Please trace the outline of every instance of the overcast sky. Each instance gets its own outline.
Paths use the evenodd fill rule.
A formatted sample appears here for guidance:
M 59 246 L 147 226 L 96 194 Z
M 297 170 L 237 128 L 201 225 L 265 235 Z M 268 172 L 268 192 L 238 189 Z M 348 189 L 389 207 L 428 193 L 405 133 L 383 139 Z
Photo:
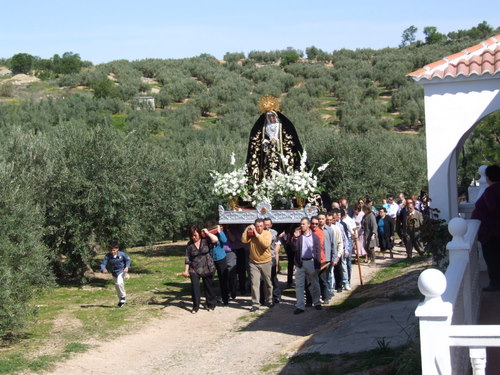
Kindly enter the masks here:
M 442 33 L 471 28 L 484 20 L 494 28 L 500 26 L 500 1 L 491 1 L 482 6 L 469 1 L 432 1 L 428 0 L 414 1 L 345 1 L 323 0 L 232 1 L 148 0 L 141 1 L 119 0 L 72 0 L 25 0 L 5 2 L 1 7 L 0 28 L 0 57 L 7 58 L 21 52 L 45 58 L 66 52 L 78 53 L 83 60 L 89 60 L 96 64 L 119 59 L 135 60 L 146 58 L 176 58 L 191 57 L 206 53 L 221 59 L 226 52 L 269 51 L 291 47 L 305 51 L 306 47 L 315 46 L 327 52 L 342 49 L 397 47 L 401 41 L 402 32 L 412 24 L 418 28 L 417 39 L 424 40 L 423 27 L 434 26 Z

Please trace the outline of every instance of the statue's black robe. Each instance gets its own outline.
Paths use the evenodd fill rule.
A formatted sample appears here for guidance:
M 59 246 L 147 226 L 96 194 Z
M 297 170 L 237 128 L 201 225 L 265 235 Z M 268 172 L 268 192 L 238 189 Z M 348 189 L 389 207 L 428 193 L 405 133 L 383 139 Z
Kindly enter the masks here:
M 268 138 L 265 133 L 266 113 L 261 115 L 254 125 L 250 133 L 246 163 L 250 184 L 258 183 L 265 177 L 270 177 L 272 169 L 285 173 L 287 169 L 280 157 L 279 153 L 288 158 L 288 165 L 292 170 L 300 170 L 300 161 L 303 150 L 294 126 L 281 112 L 276 112 L 281 123 L 281 129 L 280 136 L 281 146 L 278 150 L 274 149 L 271 153 L 265 151 L 263 145 L 263 141 Z

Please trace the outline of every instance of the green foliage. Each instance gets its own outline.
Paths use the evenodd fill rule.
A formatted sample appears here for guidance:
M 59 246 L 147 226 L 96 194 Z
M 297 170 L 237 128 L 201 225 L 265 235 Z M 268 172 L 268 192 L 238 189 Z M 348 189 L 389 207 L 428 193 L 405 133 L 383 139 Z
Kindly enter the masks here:
M 10 62 L 10 67 L 14 74 L 22 73 L 27 74 L 34 70 L 36 75 L 37 76 L 42 79 L 48 79 L 56 75 L 63 74 L 78 73 L 87 63 L 81 61 L 79 54 L 71 52 L 66 52 L 60 57 L 57 53 L 50 59 L 43 59 L 24 53 L 17 54 L 11 57 Z
M 435 44 L 443 41 L 446 40 L 446 36 L 444 34 L 437 32 L 437 28 L 434 26 L 427 26 L 426 28 L 425 26 L 423 31 L 426 36 L 425 38 L 425 42 L 429 44 Z
M 50 280 L 47 270 L 52 270 L 59 276 L 82 280 L 84 271 L 93 266 L 98 247 L 113 238 L 126 246 L 183 237 L 188 224 L 217 218 L 217 205 L 223 203 L 211 195 L 209 170 L 228 171 L 231 152 L 235 152 L 239 164 L 245 160 L 250 129 L 259 115 L 257 104 L 262 95 L 281 97 L 281 110 L 294 124 L 309 156 L 309 165 L 319 165 L 332 160 L 320 183 L 332 197 L 343 195 L 352 200 L 369 195 L 374 198 L 401 192 L 416 193 L 426 184 L 424 136 L 390 133 L 395 122 L 420 131 L 424 123 L 422 89 L 407 78 L 406 73 L 469 46 L 472 39 L 429 44 L 410 43 L 402 48 L 339 50 L 330 55 L 314 47 L 307 48 L 307 61 L 298 61 L 303 52 L 291 48 L 268 52 L 251 51 L 246 60 L 243 53 L 227 54 L 223 63 L 208 55 L 176 60 L 148 59 L 131 62 L 122 59 L 91 67 L 71 52 L 47 60 L 16 57 L 22 67 L 32 61 L 37 75 L 56 80 L 65 93 L 47 100 L 33 94 L 28 101 L 18 97 L 20 89 L 6 93 L 17 98 L 15 103 L 0 102 L 0 164 L 15 169 L 15 174 L 4 173 L 0 210 L 6 219 L 4 232 L 17 234 L 5 241 L 2 256 L 24 256 L 21 249 L 29 248 L 45 272 L 36 272 Z M 468 155 L 476 153 L 488 162 L 497 160 L 496 116 L 471 136 L 471 145 L 466 144 L 465 165 L 470 168 L 480 162 Z M 13 293 L 4 297 L 9 303 L 8 319 L 0 315 L 0 323 L 12 326 L 11 332 L 19 331 L 29 315 L 29 295 L 19 294 L 21 303 L 12 300 L 18 284 L 29 291 L 44 286 L 29 277 L 24 279 L 36 287 L 26 288 L 22 281 L 8 279 Z M 150 92 L 152 87 L 159 88 L 156 111 L 135 111 L 134 97 Z M 2 260 L 0 277 L 14 277 L 8 268 L 13 265 Z M 333 119 L 322 118 L 326 101 Z M 93 92 L 71 89 L 80 85 L 92 88 Z M 10 217 L 26 218 L 27 212 L 32 215 L 22 223 Z M 21 317 L 19 323 L 9 319 L 13 314 Z M 488 32 L 488 25 L 480 25 L 478 29 Z M 470 172 L 464 167 L 463 182 Z M 334 64 L 319 63 L 328 60 Z
M 57 74 L 61 74 L 78 73 L 81 69 L 83 67 L 83 63 L 80 58 L 79 54 L 76 54 L 72 52 L 65 52 L 61 57 L 57 54 L 54 55 L 52 59 L 52 64 L 51 66 L 53 71 Z
M 500 112 L 495 112 L 482 120 L 473 130 L 464 143 L 458 158 L 458 191 L 459 195 L 466 195 L 469 184 L 470 185 L 473 178 L 479 179 L 478 168 L 482 165 L 500 165 Z
M 297 53 L 291 52 L 293 53 L 289 53 L 284 56 L 280 63 L 281 66 L 285 66 L 290 64 L 295 63 L 299 60 L 299 57 Z
M 450 40 L 485 39 L 497 33 L 499 29 L 494 30 L 492 26 L 485 21 L 484 21 L 468 30 L 461 30 L 449 32 L 447 36 Z
M 12 97 L 15 91 L 15 85 L 10 82 L 0 83 L 0 97 Z
M 245 54 L 242 52 L 236 53 L 232 53 L 228 52 L 224 55 L 223 60 L 229 63 L 239 61 L 245 58 Z
M 167 107 L 170 104 L 171 100 L 169 95 L 167 91 L 163 86 L 158 93 L 152 96 L 155 98 L 155 103 L 157 107 L 163 108 Z
M 303 57 L 303 52 L 299 50 L 294 49 L 291 47 L 286 48 L 288 49 L 282 50 L 277 50 L 268 52 L 264 51 L 252 51 L 248 54 L 248 58 L 257 62 L 264 63 L 270 63 L 277 62 L 281 59 L 283 59 L 287 56 L 295 55 L 300 58 Z
M 445 220 L 439 218 L 439 210 L 431 208 L 431 216 L 425 219 L 423 224 L 420 229 L 420 238 L 424 244 L 425 250 L 431 253 L 433 258 L 433 263 L 443 270 L 447 268 L 447 251 L 446 246 L 452 239 L 452 237 L 448 230 L 448 226 Z
M 426 184 L 425 157 L 425 143 L 423 137 L 403 135 L 384 132 L 368 132 L 362 136 L 329 132 L 325 130 L 307 134 L 306 145 L 311 165 L 320 165 L 333 158 L 331 165 L 325 172 L 322 179 L 326 191 L 332 197 L 347 196 L 351 202 L 363 197 L 371 197 L 375 199 L 391 194 L 396 195 L 399 191 L 416 193 Z
M 33 68 L 36 58 L 36 57 L 26 53 L 19 53 L 12 56 L 10 60 L 10 68 L 14 74 L 20 74 L 18 73 L 28 74 Z
M 93 82 L 91 86 L 94 92 L 94 97 L 98 99 L 103 98 L 120 98 L 120 93 L 118 87 L 110 80 L 107 78 L 101 79 L 103 80 Z
M 307 59 L 309 60 L 321 62 L 326 62 L 330 60 L 331 59 L 331 55 L 330 55 L 326 52 L 314 46 L 313 46 L 306 48 L 305 53 L 306 51 Z
M 415 42 L 416 40 L 416 35 L 415 35 L 418 30 L 414 25 L 413 25 L 403 31 L 402 37 L 402 41 L 399 47 L 402 48 Z
M 22 332 L 33 313 L 33 309 L 28 303 L 40 288 L 50 285 L 52 279 L 49 266 L 50 251 L 44 246 L 41 238 L 43 219 L 42 213 L 39 207 L 35 205 L 32 199 L 35 181 L 30 181 L 31 176 L 22 170 L 17 170 L 14 165 L 3 158 L 0 161 L 0 215 L 2 219 L 0 223 L 0 286 L 0 341 L 6 339 L 14 337 Z
M 130 162 L 122 146 L 120 137 L 115 135 L 113 128 L 98 127 L 89 131 L 78 126 L 69 126 L 64 128 L 58 128 L 53 137 L 51 150 L 57 150 L 51 157 L 54 170 L 59 171 L 49 176 L 45 190 L 46 223 L 47 231 L 45 237 L 46 243 L 64 259 L 58 263 L 59 272 L 75 277 L 81 275 L 94 255 L 94 245 L 113 239 L 128 244 L 137 229 L 126 214 L 130 202 L 133 198 L 133 193 L 128 187 L 132 186 L 132 181 L 128 181 L 130 166 Z

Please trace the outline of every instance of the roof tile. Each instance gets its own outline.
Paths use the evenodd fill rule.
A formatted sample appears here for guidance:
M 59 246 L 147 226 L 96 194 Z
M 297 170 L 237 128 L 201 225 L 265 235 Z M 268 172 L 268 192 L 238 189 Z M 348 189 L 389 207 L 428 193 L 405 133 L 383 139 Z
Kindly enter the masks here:
M 455 78 L 459 76 L 468 77 L 472 75 L 481 76 L 485 74 L 495 75 L 500 72 L 500 35 L 497 35 L 478 44 L 465 49 L 463 51 L 447 56 L 442 59 L 429 64 L 407 75 L 418 81 L 422 79 L 431 80 L 435 78 L 440 79 L 448 77 Z

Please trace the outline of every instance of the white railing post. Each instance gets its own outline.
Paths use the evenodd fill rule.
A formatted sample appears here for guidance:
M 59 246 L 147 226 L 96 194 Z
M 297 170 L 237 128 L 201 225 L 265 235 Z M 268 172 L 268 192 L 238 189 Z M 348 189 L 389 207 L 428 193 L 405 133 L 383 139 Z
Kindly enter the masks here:
M 469 348 L 469 354 L 472 368 L 473 372 L 473 375 L 483 375 L 485 374 L 486 364 L 486 348 L 484 347 L 478 348 L 473 347 Z
M 467 232 L 467 223 L 464 219 L 459 217 L 455 217 L 450 220 L 448 224 L 448 231 L 452 236 L 452 240 L 448 243 L 446 247 L 449 252 L 449 260 L 450 264 L 454 263 L 458 261 L 463 261 L 468 262 L 470 246 L 468 242 L 466 241 L 465 236 Z
M 472 288 L 472 280 L 470 266 L 470 260 L 471 244 L 467 241 L 466 236 L 468 229 L 468 224 L 463 218 L 455 217 L 449 221 L 448 226 L 449 233 L 453 236 L 451 241 L 446 245 L 449 252 L 450 265 L 454 266 L 449 268 L 449 272 L 447 271 L 446 276 L 447 280 L 455 283 L 453 290 L 459 291 L 457 288 L 462 287 L 462 296 L 463 298 L 462 309 L 464 313 L 464 324 L 474 324 L 473 317 Z M 447 295 L 444 300 L 455 303 L 455 295 L 451 301 Z M 456 265 L 462 265 L 457 273 Z
M 419 304 L 414 314 L 419 318 L 421 353 L 422 375 L 447 375 L 451 374 L 451 365 L 448 329 L 451 321 L 452 311 L 452 304 L 443 301 L 441 297 L 446 289 L 446 279 L 443 273 L 436 269 L 427 269 L 420 274 L 418 281 L 418 287 L 421 293 L 425 296 L 425 300 Z

